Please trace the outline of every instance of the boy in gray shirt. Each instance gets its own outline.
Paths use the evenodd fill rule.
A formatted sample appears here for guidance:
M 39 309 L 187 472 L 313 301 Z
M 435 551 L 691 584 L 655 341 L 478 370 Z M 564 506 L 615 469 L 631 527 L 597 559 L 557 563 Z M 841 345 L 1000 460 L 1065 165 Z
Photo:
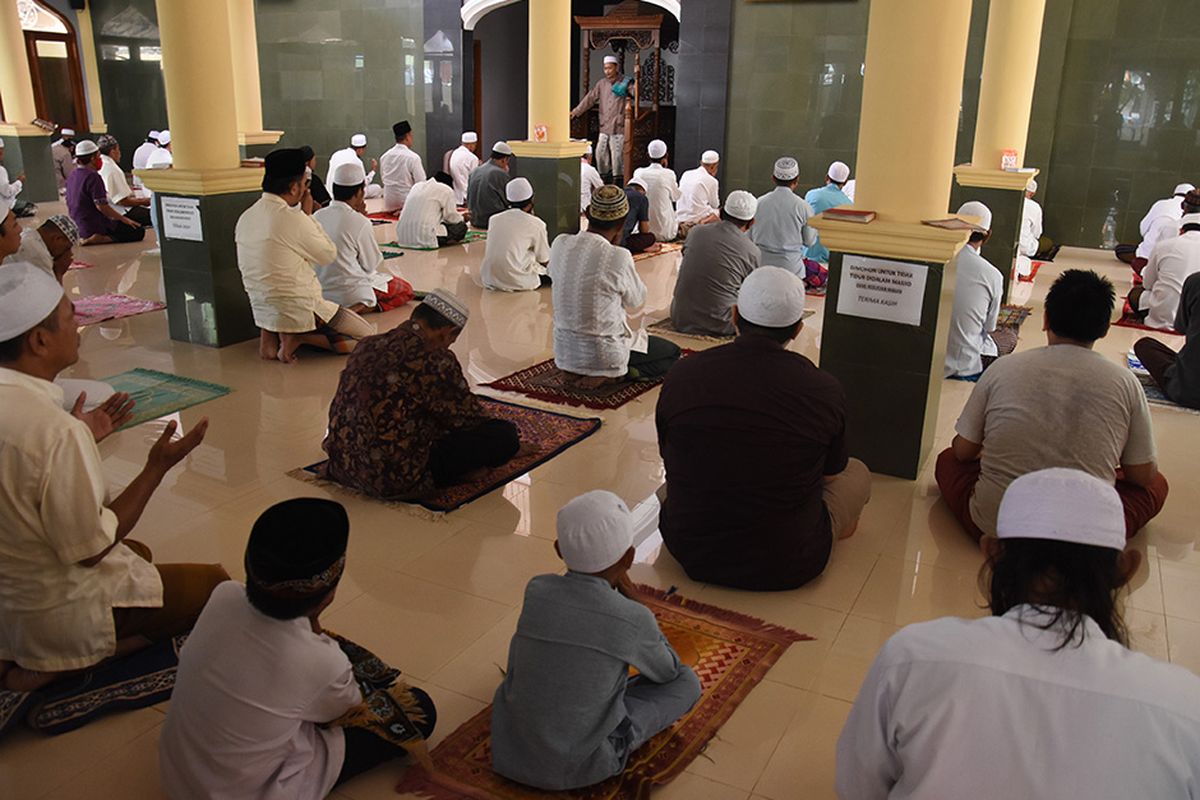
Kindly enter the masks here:
M 699 699 L 702 687 L 693 671 L 682 663 L 659 629 L 651 609 L 637 601 L 627 572 L 634 559 L 632 518 L 624 502 L 608 491 L 592 491 L 572 500 L 558 512 L 556 549 L 568 567 L 567 574 L 535 576 L 527 587 L 522 614 L 511 643 L 506 677 L 495 694 L 492 718 L 492 768 L 503 777 L 542 789 L 555 791 L 586 787 L 621 773 L 632 751 L 687 713 Z M 630 665 L 641 674 L 629 679 Z

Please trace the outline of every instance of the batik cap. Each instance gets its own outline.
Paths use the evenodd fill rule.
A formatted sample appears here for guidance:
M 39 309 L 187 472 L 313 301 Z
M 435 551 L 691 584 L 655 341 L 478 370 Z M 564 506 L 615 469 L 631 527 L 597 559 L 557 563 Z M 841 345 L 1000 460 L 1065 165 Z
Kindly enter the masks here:
M 318 498 L 295 498 L 275 504 L 262 513 L 253 526 L 247 545 L 244 562 L 247 582 L 270 594 L 293 599 L 324 595 L 337 585 L 344 569 L 349 530 L 348 514 L 341 504 L 331 500 Z
M 18 262 L 0 266 L 0 342 L 6 342 L 29 331 L 46 319 L 58 305 L 64 295 L 63 288 L 52 274 L 27 262 Z
M 634 536 L 632 515 L 624 501 L 610 491 L 594 490 L 574 498 L 559 510 L 557 517 L 557 544 L 563 559 L 569 569 L 584 573 L 598 573 L 616 564 L 632 545 Z
M 58 214 L 48 218 L 47 223 L 52 224 L 71 242 L 72 246 L 78 246 L 80 241 L 80 237 L 77 225 L 68 215 Z
M 756 325 L 772 328 L 784 328 L 795 324 L 802 318 L 805 306 L 805 296 L 803 280 L 789 270 L 774 266 L 761 266 L 751 272 L 740 287 L 737 300 L 737 310 L 739 318 Z
M 799 166 L 797 160 L 791 157 L 784 157 L 777 160 L 774 165 L 773 176 L 779 180 L 790 181 L 799 177 Z
M 622 219 L 629 214 L 629 203 L 624 190 L 612 184 L 606 184 L 595 191 L 592 195 L 588 212 L 590 216 L 598 221 L 605 222 Z
M 1000 503 L 997 521 L 997 535 L 1000 539 L 1017 538 L 1044 539 L 1123 550 L 1126 544 L 1126 529 L 1123 505 L 1114 485 L 1079 470 L 1063 468 L 1051 468 L 1028 473 L 1014 480 L 1007 488 Z
M 978 217 L 979 219 L 978 225 L 982 230 L 987 231 L 991 230 L 992 218 L 992 213 L 988 207 L 983 203 L 979 201 L 969 201 L 962 204 L 956 214 Z
M 436 289 L 426 294 L 422 303 L 440 314 L 459 329 L 464 328 L 468 320 L 469 312 L 467 306 L 455 295 L 447 290 Z

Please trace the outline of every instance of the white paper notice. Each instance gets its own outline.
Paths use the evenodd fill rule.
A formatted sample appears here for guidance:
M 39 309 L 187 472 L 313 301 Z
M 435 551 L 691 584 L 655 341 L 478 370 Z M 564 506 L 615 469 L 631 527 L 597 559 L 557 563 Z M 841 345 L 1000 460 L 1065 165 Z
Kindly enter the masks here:
M 163 233 L 165 238 L 195 241 L 203 241 L 202 225 L 198 198 L 162 196 L 161 203 Z
M 928 269 L 925 265 L 852 255 L 846 255 L 843 260 L 836 313 L 915 326 L 920 325 Z

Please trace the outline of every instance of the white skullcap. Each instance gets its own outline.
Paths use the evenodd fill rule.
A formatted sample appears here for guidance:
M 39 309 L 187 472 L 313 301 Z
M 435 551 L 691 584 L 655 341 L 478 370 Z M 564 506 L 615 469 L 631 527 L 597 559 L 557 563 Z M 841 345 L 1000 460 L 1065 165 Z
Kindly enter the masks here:
M 1200 213 L 1191 213 L 1183 215 L 1180 221 L 1180 227 L 1187 225 L 1200 225 Z
M 358 133 L 351 136 L 350 141 L 351 147 L 367 147 L 367 138 L 365 134 Z
M 509 203 L 524 203 L 531 199 L 534 193 L 532 185 L 526 178 L 519 177 L 510 181 L 506 186 L 506 198 Z
M 4 142 L 3 138 L 0 138 L 0 149 L 3 149 L 5 145 L 4 146 Z
M 992 213 L 986 205 L 979 201 L 968 201 L 960 206 L 957 212 L 960 215 L 974 216 L 979 218 L 978 224 L 983 230 L 988 231 L 991 229 L 992 219 Z
M 1026 191 L 1032 194 L 1036 194 L 1039 188 L 1036 179 L 1031 178 L 1028 184 L 1027 183 Z
M 805 306 L 804 282 L 794 273 L 776 266 L 762 266 L 752 271 L 742 284 L 738 293 L 737 308 L 739 317 L 751 323 L 765 327 L 781 328 L 793 325 L 802 318 Z
M 718 152 L 714 150 L 707 150 L 702 154 L 701 163 L 707 165 L 715 164 L 719 163 L 720 159 Z
M 157 130 L 151 130 L 148 135 L 148 139 L 149 138 L 157 140 L 160 135 L 161 131 Z
M 478 143 L 478 133 L 471 131 L 467 131 L 462 134 L 461 138 L 461 142 L 465 144 Z
M 365 183 L 366 178 L 364 168 L 361 162 L 356 158 L 352 160 L 341 163 L 336 166 L 330 175 L 330 181 L 335 185 L 350 187 Z
M 626 186 L 640 186 L 643 190 L 648 192 L 648 187 L 644 180 L 640 177 L 635 177 L 627 182 Z
M 774 165 L 773 176 L 779 180 L 790 181 L 799 177 L 799 166 L 796 159 L 789 157 L 784 157 L 777 160 Z
M 585 155 L 593 155 L 594 153 L 593 146 L 591 142 L 589 141 L 586 148 Z
M 604 58 L 604 64 L 619 64 L 619 60 L 616 56 L 612 55 L 606 55 Z
M 91 155 L 97 153 L 99 149 L 95 142 L 88 140 L 84 140 L 78 143 L 74 151 L 74 155 L 77 157 Z
M 503 155 L 510 156 L 514 153 L 510 145 L 505 141 L 502 140 L 495 143 L 492 148 L 492 152 L 499 153 Z
M 840 161 L 835 161 L 830 164 L 827 173 L 828 177 L 837 183 L 844 183 L 850 178 L 850 169 L 848 165 Z
M 164 130 L 160 132 L 158 139 L 160 145 L 165 146 L 171 143 L 171 134 L 169 130 Z
M 666 143 L 658 138 L 649 143 L 648 148 L 648 153 L 651 159 L 660 159 L 666 156 L 668 149 Z
M 758 201 L 753 194 L 743 190 L 735 190 L 728 195 L 724 204 L 724 210 L 729 217 L 743 221 L 753 220 L 757 211 Z
M 69 137 L 74 136 L 76 132 L 72 129 L 68 128 L 62 128 L 60 132 L 63 137 Z
M 47 318 L 57 306 L 64 294 L 63 289 L 51 273 L 26 262 L 17 262 L 0 267 L 0 341 L 8 341 L 30 330 Z
M 583 573 L 598 573 L 616 564 L 632 546 L 634 535 L 632 515 L 623 500 L 609 491 L 594 490 L 574 498 L 559 510 L 557 517 L 557 543 L 564 561 L 569 569 Z
M 1126 529 L 1123 505 L 1114 485 L 1079 470 L 1063 468 L 1050 468 L 1028 473 L 1014 480 L 1004 493 L 998 512 L 997 535 L 1000 539 L 1017 538 L 1044 539 L 1123 550 L 1126 544 Z
M 1179 183 L 1174 190 L 1174 195 L 1185 195 L 1195 189 L 1194 185 L 1190 183 Z
M 422 303 L 436 311 L 458 328 L 464 328 L 467 322 L 469 314 L 467 306 L 455 295 L 447 290 L 441 289 L 430 290 L 422 300 Z
M 12 205 L 11 201 L 3 197 L 0 197 L 0 223 L 6 220 L 11 210 Z

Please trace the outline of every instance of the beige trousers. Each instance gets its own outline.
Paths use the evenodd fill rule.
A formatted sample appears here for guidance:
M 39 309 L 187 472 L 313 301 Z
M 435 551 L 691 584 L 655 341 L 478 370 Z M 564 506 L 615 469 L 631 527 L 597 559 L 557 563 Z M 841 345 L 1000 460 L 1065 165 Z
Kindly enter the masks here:
M 871 495 L 871 474 L 863 462 L 855 458 L 850 458 L 846 468 L 840 473 L 826 477 L 822 492 L 823 500 L 831 519 L 832 532 L 835 539 L 856 524 Z

